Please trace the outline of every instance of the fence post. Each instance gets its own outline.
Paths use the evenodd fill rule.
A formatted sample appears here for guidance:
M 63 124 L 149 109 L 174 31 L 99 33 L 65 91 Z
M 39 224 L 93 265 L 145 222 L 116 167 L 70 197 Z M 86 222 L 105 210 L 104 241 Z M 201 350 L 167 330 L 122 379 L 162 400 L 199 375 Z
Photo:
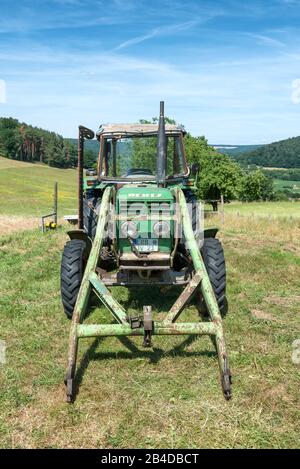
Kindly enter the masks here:
M 53 209 L 54 215 L 54 223 L 57 224 L 57 215 L 58 197 L 58 184 L 59 183 L 55 182 L 54 189 L 54 205 Z
M 224 225 L 224 219 L 225 217 L 224 214 L 225 216 L 224 211 L 224 197 L 221 193 L 221 224 Z

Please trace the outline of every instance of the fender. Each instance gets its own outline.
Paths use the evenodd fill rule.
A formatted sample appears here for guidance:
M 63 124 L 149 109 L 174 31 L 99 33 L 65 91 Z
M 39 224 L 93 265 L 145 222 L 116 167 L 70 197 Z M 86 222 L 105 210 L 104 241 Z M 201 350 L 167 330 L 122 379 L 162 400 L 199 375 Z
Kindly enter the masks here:
M 90 252 L 92 247 L 92 241 L 87 234 L 85 230 L 81 229 L 77 229 L 75 230 L 69 230 L 67 233 L 70 239 L 78 239 L 84 241 L 86 244 L 87 254 L 88 256 Z
M 210 228 L 208 228 L 204 229 L 204 238 L 215 238 L 217 233 L 218 233 L 219 229 L 220 228 L 212 227 Z

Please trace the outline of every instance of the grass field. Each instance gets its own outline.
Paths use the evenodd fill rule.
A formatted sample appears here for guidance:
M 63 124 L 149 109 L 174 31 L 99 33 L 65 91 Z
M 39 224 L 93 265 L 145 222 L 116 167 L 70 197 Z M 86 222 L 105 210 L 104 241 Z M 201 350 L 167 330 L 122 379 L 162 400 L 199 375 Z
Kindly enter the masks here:
M 65 170 L 63 169 L 51 168 L 45 165 L 38 164 L 24 163 L 0 157 L 0 214 L 9 215 L 39 217 L 51 212 L 53 207 L 53 195 L 54 183 L 58 181 L 58 211 L 59 216 L 76 211 L 76 171 L 71 169 Z
M 228 204 L 225 204 L 225 214 L 232 215 L 243 216 L 247 216 L 257 218 L 283 218 L 287 219 L 291 217 L 294 218 L 300 218 L 300 202 L 257 202 L 245 203 L 234 201 Z
M 100 340 L 88 339 L 80 343 L 77 381 L 81 385 L 74 405 L 65 404 L 64 379 L 70 323 L 64 316 L 60 300 L 59 277 L 61 251 L 67 238 L 65 226 L 43 235 L 36 229 L 0 235 L 0 339 L 6 343 L 6 364 L 0 364 L 0 448 L 60 448 L 64 447 L 123 448 L 129 447 L 164 448 L 239 448 L 299 448 L 300 397 L 299 392 L 300 365 L 292 363 L 293 341 L 300 338 L 299 310 L 300 306 L 300 221 L 297 217 L 298 204 L 231 204 L 226 207 L 225 224 L 219 235 L 224 244 L 227 263 L 229 312 L 224 322 L 233 378 L 233 399 L 226 404 L 220 389 L 217 359 L 209 338 L 154 337 L 154 349 L 145 350 L 141 346 L 142 338 L 130 339 L 107 338 Z M 141 311 L 143 304 L 152 304 L 156 319 L 162 318 L 178 293 L 174 291 L 165 292 L 157 288 L 134 290 L 116 288 L 115 295 L 129 312 Z M 30 205 L 35 189 L 42 194 L 40 175 L 51 175 L 50 191 L 53 181 L 60 175 L 59 183 L 68 178 L 68 205 L 75 195 L 72 191 L 76 172 L 49 169 L 36 165 L 30 170 L 25 166 L 33 186 L 23 191 L 23 204 L 27 206 L 26 214 L 32 216 Z M 13 169 L 0 167 L 1 191 L 1 207 L 6 203 L 4 214 L 9 223 L 12 211 L 17 205 L 17 196 L 3 199 L 3 195 L 12 190 L 11 181 L 1 173 Z M 110 321 L 103 308 L 97 308 L 88 321 L 100 319 Z M 198 318 L 192 306 L 184 312 L 184 319 Z M 22 192 L 22 169 L 17 163 L 18 177 L 16 183 Z M 43 204 L 52 197 L 45 191 Z M 279 215 L 269 220 L 270 211 Z M 261 218 L 250 214 L 260 212 Z
M 295 180 L 295 181 L 276 179 L 274 179 L 274 186 L 276 190 L 280 190 L 287 189 L 287 188 L 292 192 L 296 193 L 300 193 L 300 181 Z
M 70 324 L 63 314 L 59 295 L 59 270 L 61 250 L 66 238 L 63 229 L 43 236 L 36 230 L 1 238 L 0 338 L 7 343 L 7 365 L 0 365 L 1 381 L 0 408 L 0 447 L 99 447 L 112 448 L 135 447 L 162 448 L 185 447 L 299 447 L 299 367 L 292 363 L 292 342 L 300 336 L 299 306 L 300 271 L 299 222 L 293 221 L 288 227 L 279 220 L 271 224 L 266 220 L 249 223 L 248 219 L 231 216 L 221 236 L 225 246 L 228 274 L 229 313 L 225 321 L 226 333 L 234 381 L 232 402 L 226 403 L 221 395 L 216 357 L 208 338 L 189 339 L 155 337 L 153 351 L 141 348 L 141 339 L 108 339 L 83 341 L 80 346 L 78 379 L 80 388 L 75 405 L 65 404 L 63 379 L 66 365 L 67 343 Z M 161 318 L 174 299 L 174 292 L 162 293 L 158 289 L 134 291 L 118 288 L 115 292 L 119 300 L 131 311 L 141 310 L 143 304 L 152 304 L 157 317 Z M 194 308 L 188 308 L 185 318 L 195 317 Z M 95 310 L 96 318 L 104 317 L 104 309 Z

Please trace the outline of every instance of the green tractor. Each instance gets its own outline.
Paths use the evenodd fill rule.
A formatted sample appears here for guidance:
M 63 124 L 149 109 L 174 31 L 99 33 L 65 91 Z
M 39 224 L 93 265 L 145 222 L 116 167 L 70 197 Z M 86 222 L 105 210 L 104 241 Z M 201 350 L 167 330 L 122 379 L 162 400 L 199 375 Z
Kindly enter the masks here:
M 165 124 L 164 103 L 160 102 L 159 124 L 113 124 L 101 126 L 96 136 L 100 144 L 97 170 L 89 169 L 83 179 L 84 139 L 94 139 L 94 133 L 85 127 L 79 126 L 78 159 L 78 229 L 68 232 L 70 239 L 65 245 L 61 265 L 61 294 L 65 313 L 72 321 L 69 345 L 68 365 L 65 382 L 67 390 L 67 402 L 73 402 L 75 395 L 75 379 L 78 342 L 80 338 L 114 336 L 142 336 L 144 347 L 152 347 L 153 335 L 210 335 L 215 346 L 218 357 L 223 394 L 226 399 L 231 398 L 231 377 L 226 350 L 222 321 L 227 309 L 226 292 L 226 276 L 224 254 L 220 241 L 216 237 L 217 229 L 203 229 L 201 218 L 201 205 L 197 203 L 195 182 L 199 168 L 196 164 L 189 166 L 186 161 L 184 143 L 185 130 L 181 126 Z M 111 293 L 113 286 L 144 287 L 148 285 L 164 287 L 179 286 L 180 295 L 162 321 L 154 321 L 151 305 L 146 305 L 134 316 L 130 315 Z M 115 320 L 111 323 L 99 324 L 84 323 L 92 295 L 96 295 Z M 176 321 L 190 301 L 195 303 L 200 314 L 198 322 L 182 322 Z

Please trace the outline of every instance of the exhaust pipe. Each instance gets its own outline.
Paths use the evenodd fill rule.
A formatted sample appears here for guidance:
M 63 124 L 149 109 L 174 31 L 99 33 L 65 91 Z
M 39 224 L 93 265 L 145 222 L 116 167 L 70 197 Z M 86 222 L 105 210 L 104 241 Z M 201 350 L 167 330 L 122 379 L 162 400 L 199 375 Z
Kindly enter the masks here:
M 158 132 L 157 155 L 157 183 L 159 187 L 164 187 L 166 178 L 167 155 L 166 140 L 165 126 L 164 107 L 164 103 L 162 100 L 160 103 L 160 110 L 159 123 Z
M 84 139 L 94 139 L 94 132 L 91 130 L 83 126 L 79 126 L 78 141 L 78 228 L 83 230 L 83 177 L 84 155 Z

